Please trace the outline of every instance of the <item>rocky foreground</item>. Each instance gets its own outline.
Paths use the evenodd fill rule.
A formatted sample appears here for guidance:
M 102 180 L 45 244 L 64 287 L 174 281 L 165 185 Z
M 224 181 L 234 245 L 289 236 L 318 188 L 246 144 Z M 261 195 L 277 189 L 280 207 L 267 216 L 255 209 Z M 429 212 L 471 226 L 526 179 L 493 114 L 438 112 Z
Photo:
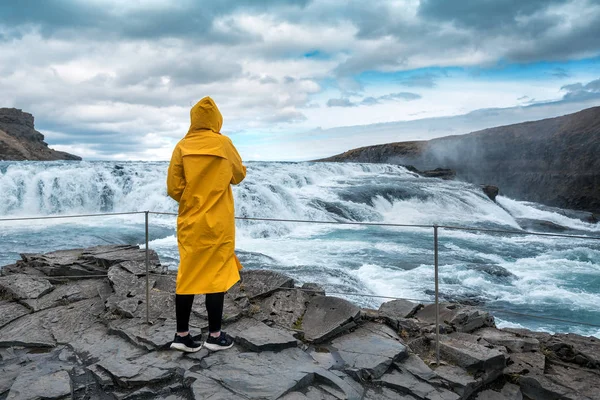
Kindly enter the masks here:
M 416 399 L 435 400 L 600 399 L 600 345 L 597 339 L 572 335 L 552 335 L 521 330 L 495 329 L 493 316 L 471 307 L 445 303 L 441 308 L 442 334 L 440 366 L 435 364 L 434 347 L 435 315 L 433 307 L 398 300 L 383 304 L 379 310 L 364 310 L 342 299 L 327 296 L 316 283 L 295 287 L 293 279 L 267 270 L 244 271 L 242 281 L 227 293 L 224 315 L 227 331 L 237 339 L 234 349 L 210 354 L 206 349 L 187 355 L 167 349 L 175 332 L 174 288 L 175 276 L 162 270 L 157 255 L 151 251 L 150 325 L 145 324 L 145 252 L 134 246 L 104 246 L 95 248 L 22 255 L 22 260 L 0 270 L 0 399 L 271 399 Z M 202 296 L 197 297 L 191 323 L 196 333 L 208 326 Z

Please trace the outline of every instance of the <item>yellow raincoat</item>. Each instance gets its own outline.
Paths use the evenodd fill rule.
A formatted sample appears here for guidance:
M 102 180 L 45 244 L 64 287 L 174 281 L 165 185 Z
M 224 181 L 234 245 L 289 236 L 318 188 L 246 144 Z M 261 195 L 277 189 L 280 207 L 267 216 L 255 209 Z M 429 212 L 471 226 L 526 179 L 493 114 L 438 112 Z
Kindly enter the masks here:
M 175 147 L 168 171 L 167 184 L 168 195 L 180 203 L 177 224 L 177 234 L 180 259 L 176 288 L 176 294 L 200 294 L 224 292 L 230 288 L 240 279 L 239 271 L 242 267 L 234 253 L 235 239 L 234 203 L 231 184 L 238 184 L 245 178 L 246 170 L 237 151 L 229 138 L 219 133 L 223 122 L 222 115 L 211 97 L 204 97 L 191 110 L 191 125 L 187 134 Z

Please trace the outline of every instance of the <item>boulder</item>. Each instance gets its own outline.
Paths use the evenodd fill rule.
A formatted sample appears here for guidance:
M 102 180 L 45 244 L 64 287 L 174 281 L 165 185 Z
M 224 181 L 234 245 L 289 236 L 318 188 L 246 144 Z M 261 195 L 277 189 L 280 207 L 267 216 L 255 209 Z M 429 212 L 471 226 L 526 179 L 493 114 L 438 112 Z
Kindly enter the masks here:
M 499 189 L 497 186 L 491 185 L 481 185 L 482 190 L 485 195 L 491 200 L 495 202 L 496 198 L 499 193 Z
M 516 276 L 505 268 L 498 265 L 490 264 L 466 264 L 466 268 L 470 270 L 474 270 L 478 271 L 483 272 L 493 277 L 502 278 L 516 278 Z
M 316 343 L 324 341 L 355 326 L 360 314 L 360 309 L 353 304 L 345 300 L 339 298 L 327 296 L 316 296 L 311 299 L 308 305 L 302 321 L 302 328 L 306 340 Z
M 53 290 L 54 286 L 46 279 L 30 276 L 28 275 L 17 274 L 9 276 L 0 277 L 0 293 L 4 298 L 17 300 L 28 299 L 36 299 Z
M 343 360 L 343 370 L 355 379 L 359 381 L 367 381 L 378 379 L 387 371 L 394 361 L 402 360 L 408 356 L 408 352 L 406 347 L 401 341 L 399 337 L 388 327 L 369 322 L 361 326 L 351 333 L 338 337 L 330 343 L 336 358 Z

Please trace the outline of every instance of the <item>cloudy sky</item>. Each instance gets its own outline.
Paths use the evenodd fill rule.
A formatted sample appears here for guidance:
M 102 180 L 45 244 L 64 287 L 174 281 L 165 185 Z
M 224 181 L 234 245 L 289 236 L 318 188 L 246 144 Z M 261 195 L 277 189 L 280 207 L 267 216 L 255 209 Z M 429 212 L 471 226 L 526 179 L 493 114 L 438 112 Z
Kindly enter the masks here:
M 600 104 L 600 0 L 384 0 L 372 1 L 316 0 L 221 0 L 217 1 L 169 0 L 24 0 L 0 2 L 0 106 L 20 108 L 35 115 L 36 125 L 51 146 L 91 159 L 144 160 L 168 160 L 174 145 L 188 130 L 190 107 L 205 94 L 214 97 L 226 120 L 222 132 L 230 136 L 246 160 L 304 160 L 331 155 L 359 146 L 405 140 L 425 139 L 522 121 L 557 116 Z

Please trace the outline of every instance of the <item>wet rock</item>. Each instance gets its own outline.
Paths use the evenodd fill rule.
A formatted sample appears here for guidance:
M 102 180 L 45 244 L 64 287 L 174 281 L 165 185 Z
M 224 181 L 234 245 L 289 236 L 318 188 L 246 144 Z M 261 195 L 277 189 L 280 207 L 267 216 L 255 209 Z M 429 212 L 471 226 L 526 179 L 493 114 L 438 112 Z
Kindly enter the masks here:
M 474 373 L 480 371 L 502 371 L 506 365 L 506 360 L 505 355 L 498 350 L 494 349 L 490 349 L 481 345 L 460 340 L 447 338 L 443 338 L 440 342 L 440 355 L 446 360 L 456 365 L 463 367 L 469 372 Z
M 311 296 L 300 290 L 284 290 L 276 292 L 262 301 L 259 306 L 260 310 L 255 317 L 263 321 L 268 321 L 287 328 L 302 329 L 302 319 Z
M 25 307 L 18 303 L 0 300 L 0 328 L 17 319 L 31 312 Z
M 487 312 L 482 311 L 473 307 L 467 306 L 462 306 L 455 304 L 442 303 L 439 307 L 440 323 L 444 323 L 449 325 L 460 332 L 471 332 L 483 327 L 495 327 L 494 318 Z M 415 314 L 415 318 L 424 322 L 435 325 L 435 316 L 436 311 L 435 304 L 431 304 L 426 306 Z
M 478 271 L 483 272 L 491 276 L 502 278 L 516 278 L 516 276 L 505 268 L 498 265 L 478 264 L 469 264 L 465 267 L 470 270 L 474 270 Z
M 251 351 L 259 352 L 264 351 L 279 351 L 288 348 L 297 347 L 297 340 L 289 333 L 281 330 L 272 328 L 261 322 L 251 319 L 244 319 L 227 327 L 228 333 L 235 337 L 235 341 L 241 346 Z
M 531 231 L 560 233 L 568 230 L 568 228 L 557 224 L 553 222 L 549 221 L 540 220 L 524 218 L 517 218 L 516 220 L 520 227 L 525 230 Z
M 419 399 L 432 400 L 457 400 L 461 397 L 452 392 L 440 387 L 436 387 L 428 383 L 422 381 L 418 379 L 410 373 L 394 370 L 384 375 L 379 382 L 384 385 L 395 390 L 411 395 Z
M 489 343 L 499 346 L 503 346 L 513 353 L 537 351 L 540 349 L 538 340 L 534 338 L 517 337 L 516 335 L 493 328 L 485 328 L 475 332 L 474 334 L 482 338 Z
M 36 299 L 53 290 L 54 286 L 46 279 L 35 277 L 27 275 L 18 274 L 2 277 L 0 277 L 0 295 L 7 299 L 21 300 L 22 299 Z
M 419 309 L 423 308 L 423 304 L 416 303 L 406 300 L 400 300 L 395 300 L 384 303 L 379 307 L 379 312 L 385 315 L 397 318 L 412 318 L 416 313 Z
M 454 179 L 456 175 L 456 171 L 455 171 L 451 169 L 441 168 L 437 168 L 433 170 L 428 170 L 419 172 L 420 175 L 424 177 L 435 178 L 439 178 L 445 180 L 450 180 Z
M 495 202 L 496 198 L 499 193 L 499 189 L 497 186 L 491 185 L 481 185 L 482 190 L 485 195 L 491 200 Z
M 465 293 L 461 294 L 457 293 L 448 293 L 441 291 L 439 293 L 439 298 L 440 302 L 453 303 L 460 305 L 467 306 L 477 306 L 485 304 L 485 300 L 477 293 Z M 434 290 L 426 289 L 424 293 L 431 296 L 436 295 Z
M 40 399 L 61 399 L 71 395 L 71 381 L 68 372 L 62 370 L 46 375 L 40 375 L 33 373 L 28 373 L 20 375 L 13 384 L 8 395 L 7 400 L 29 399 L 35 400 Z
M 373 323 L 367 323 L 350 333 L 342 336 L 332 341 L 331 345 L 333 349 L 337 349 L 337 353 L 344 363 L 343 368 L 345 372 L 354 378 L 359 381 L 368 381 L 380 378 L 389 368 L 393 362 L 406 358 L 408 354 L 406 346 L 401 342 L 399 337 L 388 327 Z
M 275 271 L 263 270 L 242 270 L 240 274 L 242 280 L 232 287 L 228 292 L 232 295 L 234 299 L 245 296 L 252 300 L 253 299 L 267 296 L 282 288 L 294 288 L 294 281 L 293 279 Z
M 345 300 L 339 298 L 327 296 L 318 296 L 311 299 L 308 305 L 302 321 L 302 326 L 306 340 L 317 343 L 324 341 L 344 331 L 356 326 L 356 322 L 360 314 L 360 309 L 353 304 Z

